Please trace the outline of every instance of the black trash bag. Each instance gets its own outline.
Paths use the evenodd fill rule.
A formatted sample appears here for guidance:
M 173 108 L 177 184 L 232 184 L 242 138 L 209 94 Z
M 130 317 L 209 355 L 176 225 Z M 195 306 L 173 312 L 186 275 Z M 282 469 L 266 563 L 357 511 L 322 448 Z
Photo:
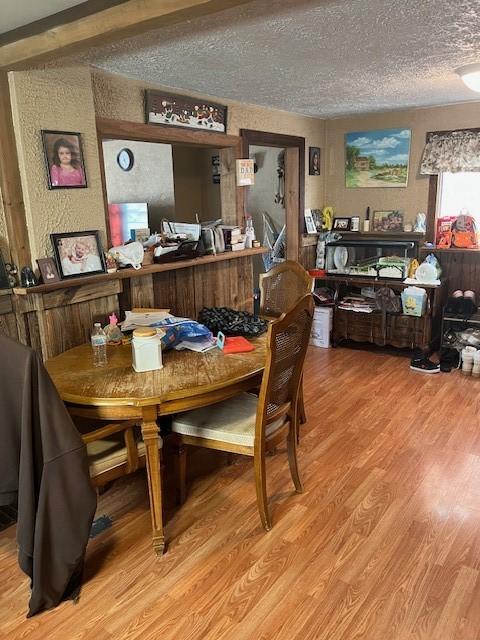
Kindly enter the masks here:
M 231 336 L 256 337 L 264 333 L 267 329 L 268 323 L 260 318 L 246 311 L 240 311 L 225 307 L 215 307 L 209 308 L 205 307 L 199 312 L 198 321 L 208 327 L 215 335 L 220 331 L 227 336 Z

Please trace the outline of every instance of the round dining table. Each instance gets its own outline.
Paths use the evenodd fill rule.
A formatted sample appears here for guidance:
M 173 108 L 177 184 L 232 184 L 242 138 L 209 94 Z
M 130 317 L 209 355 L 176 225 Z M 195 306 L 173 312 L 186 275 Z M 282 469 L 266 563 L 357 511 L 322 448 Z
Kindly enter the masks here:
M 226 355 L 218 347 L 203 353 L 186 350 L 171 350 L 163 353 L 163 369 L 146 372 L 135 372 L 132 366 L 132 348 L 130 344 L 107 347 L 108 364 L 102 367 L 94 367 L 90 343 L 77 346 L 46 361 L 45 365 L 60 395 L 71 414 L 98 420 L 138 420 L 146 450 L 146 462 L 152 525 L 153 550 L 160 556 L 165 551 L 165 542 L 162 509 L 162 487 L 159 450 L 162 442 L 156 418 L 213 404 L 259 385 L 266 360 L 266 335 L 249 341 L 256 347 L 253 351 Z

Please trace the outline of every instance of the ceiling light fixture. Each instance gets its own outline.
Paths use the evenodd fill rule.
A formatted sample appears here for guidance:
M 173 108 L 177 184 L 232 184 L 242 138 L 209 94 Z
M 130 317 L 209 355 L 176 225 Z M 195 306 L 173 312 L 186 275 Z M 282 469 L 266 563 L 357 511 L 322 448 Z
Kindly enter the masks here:
M 480 63 L 472 63 L 474 64 L 469 64 L 456 69 L 456 73 L 461 77 L 466 86 L 473 90 L 473 91 L 480 92 Z

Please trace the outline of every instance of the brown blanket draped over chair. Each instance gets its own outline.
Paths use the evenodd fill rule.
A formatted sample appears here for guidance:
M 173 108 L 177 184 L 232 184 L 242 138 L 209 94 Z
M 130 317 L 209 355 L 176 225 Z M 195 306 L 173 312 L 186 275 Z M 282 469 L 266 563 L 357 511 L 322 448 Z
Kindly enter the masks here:
M 85 446 L 39 357 L 34 351 L 0 335 L 0 351 L 2 362 L 0 373 L 0 434 L 2 445 L 0 449 L 0 505 L 18 503 L 17 541 L 20 567 L 31 579 L 31 594 L 28 616 L 56 605 L 62 600 L 75 597 L 79 592 L 85 551 L 96 506 L 96 497 L 90 481 Z

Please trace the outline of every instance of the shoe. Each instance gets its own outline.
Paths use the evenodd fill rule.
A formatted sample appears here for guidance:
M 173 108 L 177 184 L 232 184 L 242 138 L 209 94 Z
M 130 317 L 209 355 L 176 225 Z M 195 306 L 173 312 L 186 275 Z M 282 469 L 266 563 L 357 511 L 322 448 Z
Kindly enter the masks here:
M 471 290 L 466 290 L 463 295 L 463 302 L 461 310 L 461 314 L 465 317 L 468 318 L 477 312 L 477 308 L 475 292 Z
M 432 362 L 426 356 L 422 355 L 423 356 L 416 356 L 412 358 L 410 368 L 413 370 L 431 374 L 440 372 L 440 365 Z
M 464 301 L 464 293 L 460 290 L 456 290 L 449 296 L 446 304 L 445 311 L 448 314 L 453 315 L 457 315 L 461 314 Z
M 451 369 L 458 368 L 459 364 L 459 353 L 456 349 L 448 348 L 443 348 L 440 352 L 439 359 L 440 357 L 440 372 L 451 372 Z

